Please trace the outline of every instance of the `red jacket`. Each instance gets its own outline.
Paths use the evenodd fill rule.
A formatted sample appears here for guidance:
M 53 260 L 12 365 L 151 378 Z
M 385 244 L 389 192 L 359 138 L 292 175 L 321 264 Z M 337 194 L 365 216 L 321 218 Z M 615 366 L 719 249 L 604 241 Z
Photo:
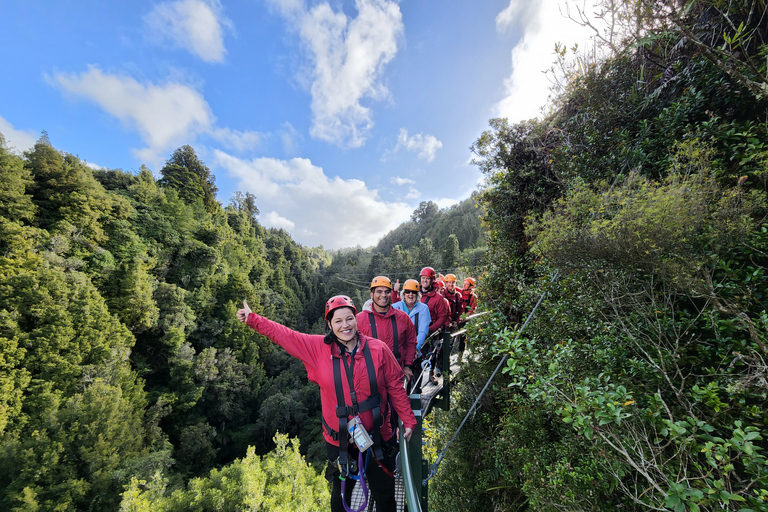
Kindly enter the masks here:
M 448 326 L 449 322 L 449 316 L 450 312 L 448 303 L 442 295 L 440 294 L 433 288 L 430 292 L 421 294 L 421 302 L 427 304 L 430 312 L 431 320 L 429 328 L 429 333 L 431 334 Z
M 444 293 L 444 297 L 448 300 L 450 307 L 450 312 L 449 317 L 451 323 L 457 321 L 462 313 L 462 296 L 460 291 L 455 289 L 452 293 L 446 289 Z
M 382 341 L 394 352 L 394 340 L 392 326 L 392 318 L 395 318 L 398 335 L 398 351 L 400 355 L 399 360 L 401 368 L 412 365 L 416 355 L 417 334 L 413 323 L 408 314 L 391 306 L 384 315 L 373 311 L 361 311 L 357 316 L 358 330 L 365 335 L 373 337 L 373 331 L 370 320 L 372 315 L 376 324 L 377 338 Z
M 333 358 L 341 358 L 341 352 L 337 344 L 326 345 L 322 335 L 312 335 L 300 333 L 251 312 L 247 319 L 247 325 L 281 346 L 290 354 L 304 363 L 309 380 L 318 384 L 320 388 L 323 420 L 336 431 L 339 423 L 336 413 L 337 402 L 333 371 Z M 388 404 L 390 401 L 406 428 L 416 429 L 416 420 L 410 406 L 410 402 L 403 385 L 404 376 L 402 370 L 392 354 L 383 342 L 360 333 L 358 349 L 355 354 L 353 379 L 358 404 L 370 397 L 370 387 L 365 357 L 362 349 L 367 343 L 375 367 L 378 391 L 381 396 L 381 413 L 384 421 L 380 428 L 382 439 L 387 442 L 393 434 L 389 418 Z M 369 433 L 373 432 L 372 411 L 360 412 L 361 421 Z M 344 375 L 344 366 L 342 365 L 342 387 L 346 405 L 352 406 L 348 382 Z M 326 442 L 338 446 L 338 441 L 334 441 L 325 428 L 322 428 Z M 350 363 L 350 354 L 345 354 L 348 363 Z
M 475 313 L 477 306 L 477 297 L 473 290 L 462 290 L 462 314 L 466 313 L 468 315 Z

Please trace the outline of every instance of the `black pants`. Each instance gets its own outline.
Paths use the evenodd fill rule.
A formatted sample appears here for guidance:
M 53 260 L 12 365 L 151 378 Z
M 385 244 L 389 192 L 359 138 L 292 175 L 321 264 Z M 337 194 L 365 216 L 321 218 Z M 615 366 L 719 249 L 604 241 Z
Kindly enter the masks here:
M 386 474 L 381 468 L 371 453 L 368 458 L 368 462 L 365 472 L 368 482 L 370 497 L 375 503 L 377 512 L 396 512 L 397 506 L 395 495 L 395 483 L 394 478 Z M 346 512 L 342 502 L 340 473 L 336 462 L 339 452 L 339 447 L 326 442 L 326 448 L 329 461 L 326 469 L 325 476 L 332 484 L 331 501 L 331 512 Z M 398 451 L 398 446 L 395 435 L 383 446 L 384 460 L 380 462 L 386 466 L 390 472 L 394 472 L 396 455 Z M 345 501 L 349 505 L 356 481 L 347 477 L 345 488 Z M 348 457 L 357 460 L 359 452 L 353 444 L 348 446 Z M 365 460 L 365 453 L 362 458 Z

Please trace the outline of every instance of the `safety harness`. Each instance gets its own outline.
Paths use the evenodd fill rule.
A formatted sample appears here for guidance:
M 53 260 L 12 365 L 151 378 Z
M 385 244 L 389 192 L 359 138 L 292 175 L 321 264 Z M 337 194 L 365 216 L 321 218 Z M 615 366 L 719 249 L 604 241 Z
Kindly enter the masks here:
M 400 354 L 398 340 L 398 334 L 396 316 L 392 314 L 391 318 L 393 338 L 393 353 L 399 364 L 400 362 Z M 377 331 L 376 318 L 375 314 L 373 312 L 369 312 L 369 318 L 371 329 L 372 337 L 378 339 Z
M 340 358 L 333 357 L 333 365 L 334 381 L 337 399 L 336 414 L 339 420 L 338 432 L 331 428 L 323 417 L 323 424 L 331 438 L 339 442 L 339 464 L 346 468 L 348 463 L 347 448 L 347 424 L 349 416 L 355 416 L 362 412 L 371 411 L 373 418 L 373 432 L 372 432 L 374 456 L 377 460 L 383 460 L 383 444 L 380 427 L 383 423 L 383 416 L 381 412 L 381 395 L 379 394 L 375 369 L 367 342 L 363 347 L 363 353 L 366 364 L 369 382 L 370 396 L 365 400 L 358 403 L 354 386 L 353 378 L 355 357 L 359 344 L 351 353 L 351 361 L 348 366 L 343 350 Z M 345 401 L 342 384 L 341 367 L 343 363 L 348 380 L 352 405 L 348 406 Z
M 339 431 L 332 430 L 323 417 L 323 424 L 330 436 L 339 442 L 339 450 L 338 463 L 340 471 L 342 501 L 346 512 L 361 512 L 368 503 L 368 492 L 364 477 L 365 468 L 362 453 L 358 455 L 357 467 L 359 471 L 359 477 L 352 476 L 355 460 L 349 461 L 347 448 L 348 444 L 347 425 L 349 416 L 356 416 L 365 411 L 371 411 L 373 419 L 373 447 L 374 457 L 377 463 L 385 472 L 389 473 L 385 466 L 380 462 L 384 460 L 383 445 L 380 428 L 383 423 L 383 417 L 381 413 L 381 396 L 378 391 L 377 378 L 369 347 L 367 343 L 363 346 L 363 353 L 367 369 L 370 394 L 366 400 L 358 403 L 354 386 L 354 370 L 355 358 L 359 344 L 350 353 L 350 363 L 347 364 L 346 353 L 340 344 L 341 354 L 339 358 L 333 357 L 333 366 L 334 382 L 337 399 L 336 414 L 339 420 Z M 347 477 L 361 480 L 364 494 L 364 502 L 359 509 L 353 510 L 348 506 L 344 498 Z M 347 377 L 352 405 L 346 405 L 342 384 L 341 367 L 342 363 Z

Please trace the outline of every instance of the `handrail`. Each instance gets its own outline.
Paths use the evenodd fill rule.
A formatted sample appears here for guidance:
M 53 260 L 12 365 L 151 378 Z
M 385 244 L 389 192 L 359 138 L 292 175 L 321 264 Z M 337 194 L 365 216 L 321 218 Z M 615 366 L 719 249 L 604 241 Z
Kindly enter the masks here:
M 407 441 L 401 437 L 401 448 L 400 452 L 401 460 L 401 464 L 403 475 L 403 481 L 406 499 L 408 506 L 408 510 L 412 512 L 422 512 L 421 502 L 415 488 L 415 484 L 421 486 L 422 482 L 415 481 L 411 466 L 410 445 L 411 441 Z M 400 431 L 402 437 L 403 429 L 403 425 L 400 421 Z

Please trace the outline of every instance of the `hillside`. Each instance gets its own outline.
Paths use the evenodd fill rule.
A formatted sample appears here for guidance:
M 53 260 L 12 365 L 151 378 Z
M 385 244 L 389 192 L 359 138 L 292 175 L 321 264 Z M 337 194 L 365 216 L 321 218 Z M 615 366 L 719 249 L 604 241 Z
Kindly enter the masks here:
M 595 61 L 594 54 L 561 48 L 555 93 L 546 118 L 515 124 L 496 118 L 472 147 L 486 180 L 478 202 L 485 208 L 489 239 L 480 288 L 482 303 L 496 313 L 471 328 L 470 345 L 479 353 L 456 390 L 457 408 L 432 420 L 438 426 L 427 450 L 440 450 L 456 431 L 472 401 L 500 361 L 503 369 L 442 462 L 444 467 L 430 483 L 430 507 L 434 510 L 469 511 L 768 510 L 768 389 L 766 385 L 768 232 L 768 145 L 767 7 L 762 2 L 640 2 L 600 2 L 598 8 L 614 29 L 598 38 L 607 58 Z

